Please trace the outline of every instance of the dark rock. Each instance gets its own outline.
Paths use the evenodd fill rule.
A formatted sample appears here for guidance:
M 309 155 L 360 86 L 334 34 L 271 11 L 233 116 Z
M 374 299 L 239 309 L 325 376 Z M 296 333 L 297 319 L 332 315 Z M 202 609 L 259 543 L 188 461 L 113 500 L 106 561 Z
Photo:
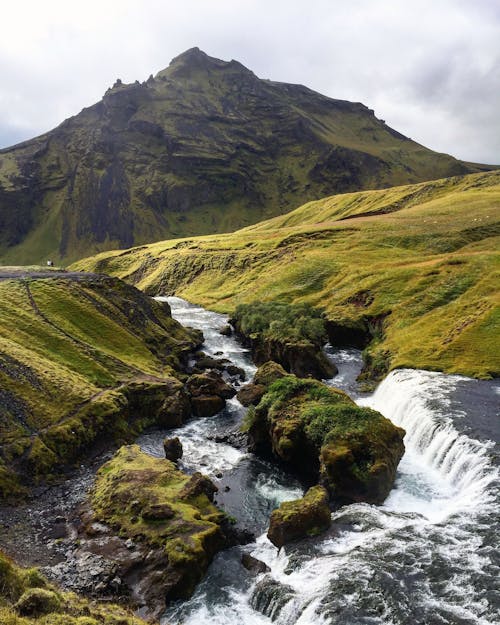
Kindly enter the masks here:
M 327 529 L 331 523 L 331 514 L 328 502 L 328 492 L 321 486 L 315 486 L 307 491 L 303 498 L 294 501 L 282 503 L 280 507 L 272 512 L 267 536 L 274 545 L 279 548 L 291 541 L 316 535 Z
M 279 458 L 305 477 L 319 481 L 338 502 L 357 502 L 382 503 L 392 487 L 396 473 L 396 469 L 404 451 L 404 430 L 397 427 L 379 413 L 369 408 L 358 406 L 343 392 L 311 379 L 300 379 L 290 375 L 274 385 L 273 392 L 258 405 L 248 426 L 249 449 L 255 453 Z
M 225 406 L 225 400 L 216 395 L 214 396 L 201 396 L 192 398 L 191 402 L 193 414 L 199 417 L 210 417 L 220 412 Z
M 237 376 L 242 381 L 246 380 L 246 375 L 244 370 L 241 368 L 235 365 L 230 364 L 225 367 L 225 369 L 230 376 Z
M 220 334 L 224 336 L 231 336 L 233 332 L 231 325 L 227 324 L 220 330 Z
M 60 522 L 54 524 L 48 534 L 48 537 L 52 539 L 60 539 L 68 537 L 68 530 L 67 526 L 65 522 Z
M 144 520 L 150 520 L 154 521 L 171 519 L 175 516 L 175 512 L 169 504 L 163 503 L 152 503 L 143 508 L 142 512 L 142 516 Z
M 241 557 L 241 561 L 244 567 L 249 571 L 257 575 L 258 574 L 266 573 L 271 571 L 270 567 L 262 561 L 254 557 L 247 553 L 243 553 Z
M 215 415 L 223 409 L 225 405 L 225 400 L 233 397 L 236 393 L 235 389 L 224 381 L 221 375 L 214 372 L 199 374 L 192 375 L 186 382 L 186 387 L 189 394 L 193 413 L 197 416 L 204 417 Z
M 266 387 L 260 384 L 251 383 L 242 387 L 237 393 L 237 398 L 243 406 L 257 405 L 260 401 L 263 396 L 266 392 Z
M 218 490 L 217 486 L 207 477 L 196 471 L 180 492 L 179 495 L 182 499 L 188 499 L 196 497 L 204 493 L 210 501 L 213 502 L 214 495 Z
M 171 438 L 165 438 L 163 442 L 163 446 L 166 458 L 171 461 L 175 463 L 181 458 L 183 454 L 183 448 L 181 443 L 178 437 Z

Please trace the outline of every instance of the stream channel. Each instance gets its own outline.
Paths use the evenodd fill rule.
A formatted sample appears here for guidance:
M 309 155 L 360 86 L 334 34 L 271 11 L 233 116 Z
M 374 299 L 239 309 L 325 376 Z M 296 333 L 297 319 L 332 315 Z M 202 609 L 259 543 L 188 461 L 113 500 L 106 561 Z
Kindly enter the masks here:
M 254 543 L 224 551 L 218 555 L 191 600 L 170 606 L 162 622 L 174 625 L 257 625 L 266 623 L 312 625 L 330 624 L 355 625 L 464 625 L 469 624 L 492 625 L 500 622 L 498 523 L 500 504 L 498 492 L 499 454 L 494 442 L 499 440 L 498 406 L 500 394 L 498 381 L 483 381 L 425 371 L 404 369 L 391 372 L 371 396 L 359 394 L 355 379 L 361 368 L 361 353 L 356 350 L 337 350 L 327 347 L 327 353 L 339 369 L 339 374 L 327 383 L 347 391 L 358 403 L 375 408 L 406 430 L 406 451 L 398 470 L 395 486 L 384 505 L 351 504 L 332 512 L 332 528 L 320 537 L 292 544 L 279 551 L 265 538 L 270 512 L 283 501 L 300 497 L 304 491 L 297 479 L 272 464 L 213 439 L 234 427 L 241 421 L 246 411 L 236 399 L 229 400 L 224 411 L 212 418 L 194 420 L 177 430 L 148 432 L 137 441 L 146 452 L 162 458 L 164 436 L 179 436 L 185 449 L 181 467 L 188 472 L 203 471 L 219 486 L 216 502 L 258 537 Z M 184 325 L 201 329 L 205 337 L 204 351 L 211 356 L 225 357 L 244 370 L 249 382 L 255 371 L 248 352 L 232 337 L 221 336 L 220 331 L 227 323 L 226 317 L 169 296 L 173 316 Z M 254 576 L 241 565 L 241 555 L 244 550 L 269 565 L 271 572 Z

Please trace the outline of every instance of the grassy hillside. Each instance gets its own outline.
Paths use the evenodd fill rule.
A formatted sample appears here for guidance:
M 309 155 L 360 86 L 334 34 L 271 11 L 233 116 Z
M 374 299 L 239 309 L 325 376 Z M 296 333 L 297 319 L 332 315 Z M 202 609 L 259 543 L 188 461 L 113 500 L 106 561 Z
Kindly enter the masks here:
M 102 271 L 119 276 L 152 293 L 176 294 L 219 311 L 231 311 L 240 303 L 272 300 L 308 303 L 326 310 L 333 335 L 346 338 L 363 335 L 371 340 L 367 355 L 368 366 L 376 376 L 391 367 L 406 366 L 440 370 L 481 377 L 500 375 L 499 312 L 499 242 L 500 172 L 489 172 L 382 190 L 343 194 L 309 203 L 288 214 L 227 235 L 198 237 L 167 241 L 121 252 L 110 252 L 76 263 L 75 267 Z
M 180 385 L 175 376 L 184 352 L 198 340 L 171 318 L 168 306 L 152 301 L 136 289 L 116 279 L 92 275 L 75 276 L 58 273 L 37 279 L 32 271 L 25 277 L 17 277 L 15 272 L 4 272 L 0 285 L 0 497 L 15 494 L 19 488 L 18 477 L 28 475 L 33 478 L 50 475 L 57 466 L 72 461 L 98 437 L 128 438 L 131 431 L 138 430 L 155 416 L 147 413 L 148 401 L 152 403 L 157 393 L 159 403 Z M 133 408 L 133 398 L 142 396 L 145 409 Z
M 102 99 L 46 134 L 0 152 L 0 262 L 23 264 L 53 259 L 69 261 L 107 249 L 124 248 L 161 239 L 229 231 L 284 213 L 304 202 L 338 192 L 385 187 L 481 170 L 481 166 L 463 163 L 447 155 L 435 153 L 390 128 L 363 104 L 331 99 L 301 86 L 261 80 L 237 61 L 223 62 L 193 48 L 172 61 L 169 67 L 143 83 L 123 84 L 118 80 Z

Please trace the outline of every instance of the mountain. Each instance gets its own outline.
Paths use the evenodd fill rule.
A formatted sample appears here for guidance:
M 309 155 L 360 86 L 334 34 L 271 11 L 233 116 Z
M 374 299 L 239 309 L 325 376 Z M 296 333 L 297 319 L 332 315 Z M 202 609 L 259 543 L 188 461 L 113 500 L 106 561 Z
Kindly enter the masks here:
M 68 261 L 105 249 L 122 248 L 166 238 L 233 230 L 285 212 L 307 201 L 338 192 L 379 188 L 477 171 L 483 167 L 460 162 L 450 156 L 435 153 L 390 128 L 363 104 L 331 99 L 302 86 L 261 80 L 237 61 L 223 62 L 193 47 L 173 60 L 168 68 L 142 83 L 124 84 L 118 79 L 101 100 L 42 136 L 0 151 L 0 261 L 12 263 L 35 263 L 50 259 Z
M 74 264 L 79 269 L 105 272 L 120 277 L 151 294 L 175 294 L 215 310 L 231 312 L 241 303 L 276 301 L 308 304 L 325 310 L 331 343 L 365 346 L 366 376 L 379 377 L 394 367 L 421 368 L 488 378 L 500 376 L 500 302 L 498 294 L 500 254 L 500 223 L 497 216 L 500 203 L 500 171 L 447 178 L 436 181 L 386 189 L 337 195 L 307 204 L 287 214 L 230 234 L 166 241 L 125 251 L 107 252 Z

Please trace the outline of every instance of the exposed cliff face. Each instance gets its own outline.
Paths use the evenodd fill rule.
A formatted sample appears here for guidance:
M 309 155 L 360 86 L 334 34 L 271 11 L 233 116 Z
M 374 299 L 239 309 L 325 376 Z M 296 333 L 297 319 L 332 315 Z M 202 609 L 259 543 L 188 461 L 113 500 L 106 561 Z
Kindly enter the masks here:
M 227 231 L 285 212 L 309 200 L 339 192 L 413 182 L 472 171 L 471 166 L 428 150 L 387 127 L 371 110 L 361 104 L 327 98 L 304 87 L 262 80 L 236 61 L 226 62 L 215 59 L 195 48 L 174 59 L 170 66 L 145 82 L 126 85 L 117 81 L 98 103 L 80 112 L 49 133 L 0 152 L 0 257 L 15 262 L 38 262 L 45 257 L 73 260 L 93 252 L 179 236 Z

